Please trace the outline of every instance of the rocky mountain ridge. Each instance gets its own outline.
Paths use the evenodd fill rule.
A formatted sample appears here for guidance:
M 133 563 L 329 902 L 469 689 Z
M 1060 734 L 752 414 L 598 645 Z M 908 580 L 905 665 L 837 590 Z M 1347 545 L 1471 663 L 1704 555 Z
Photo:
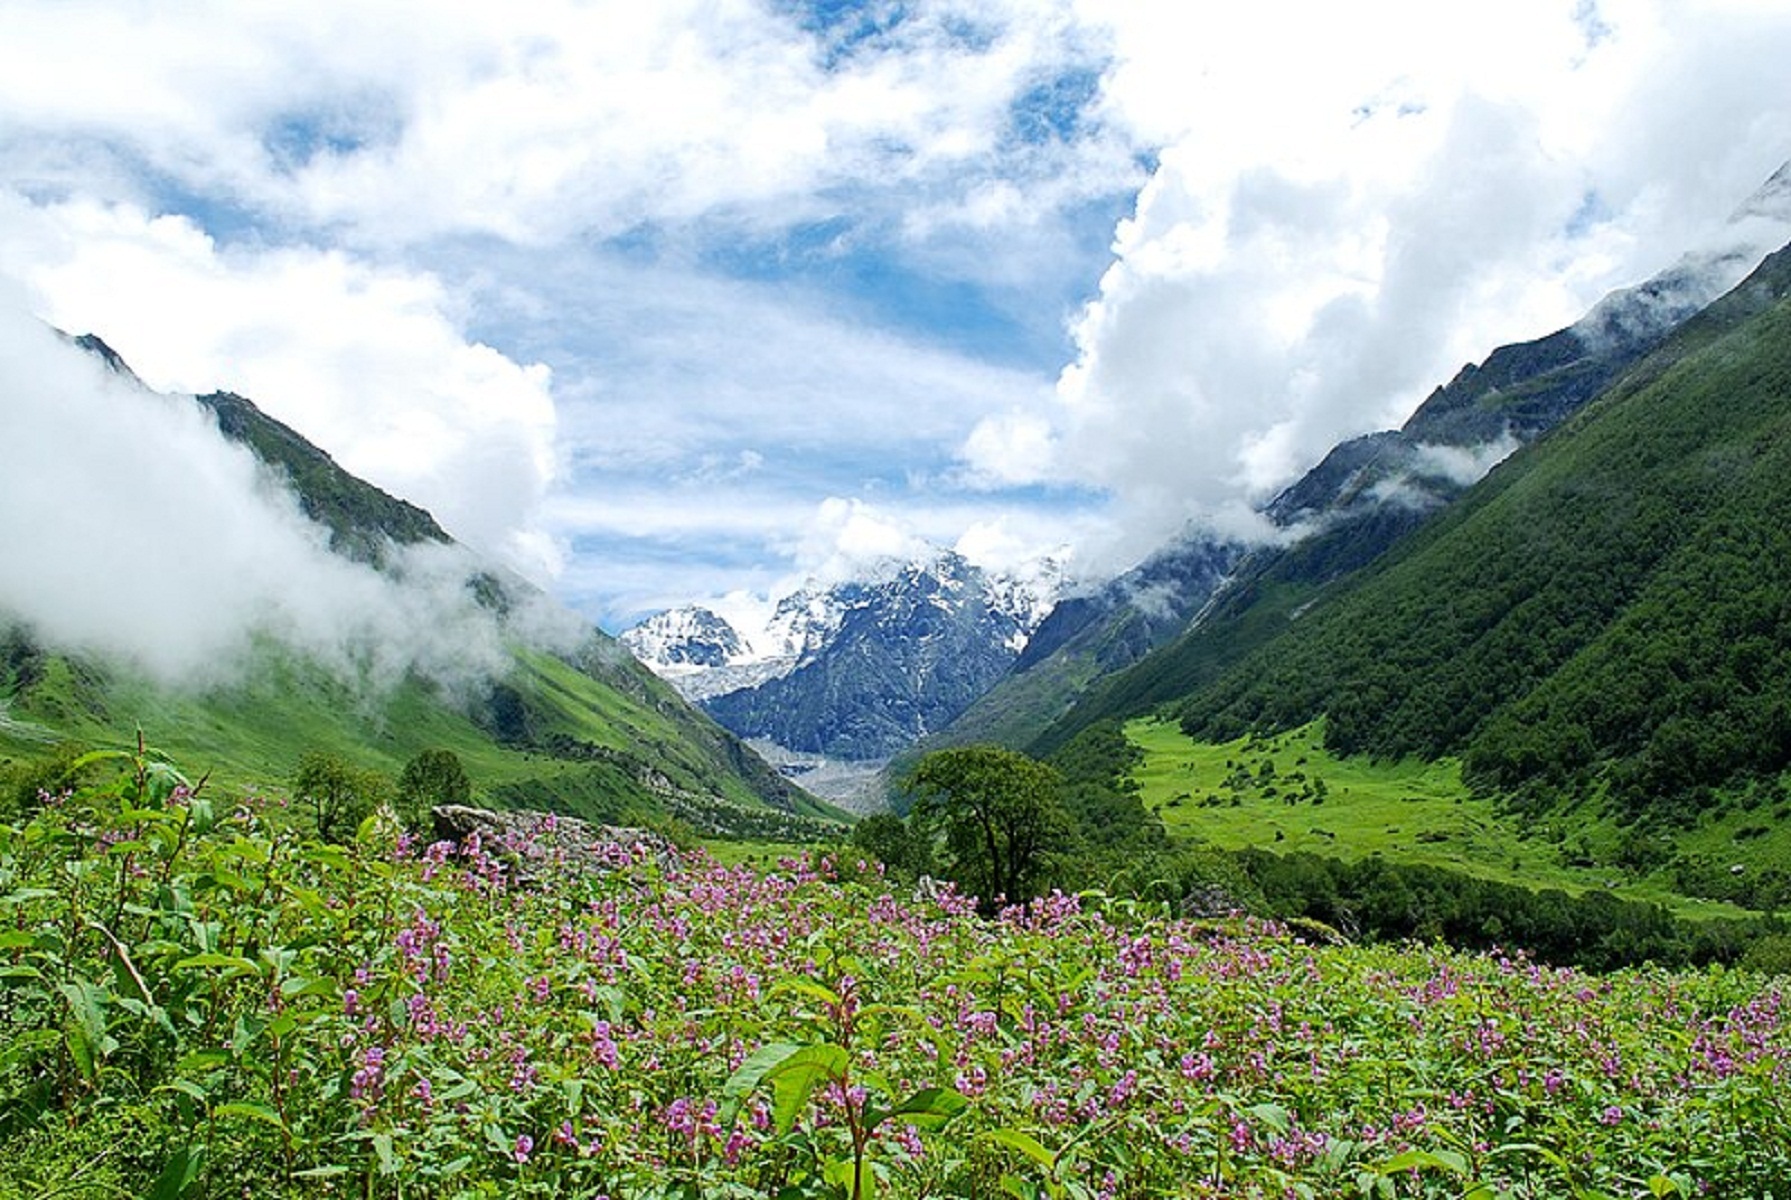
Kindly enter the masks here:
M 953 551 L 940 551 L 928 559 L 882 562 L 864 577 L 827 585 L 812 582 L 780 598 L 762 627 L 742 632 L 710 609 L 697 606 L 663 612 L 622 633 L 619 641 L 733 731 L 806 755 L 822 755 L 860 761 L 881 759 L 945 724 L 1016 660 L 1056 602 L 1062 569 L 1049 561 L 1027 576 L 984 570 Z

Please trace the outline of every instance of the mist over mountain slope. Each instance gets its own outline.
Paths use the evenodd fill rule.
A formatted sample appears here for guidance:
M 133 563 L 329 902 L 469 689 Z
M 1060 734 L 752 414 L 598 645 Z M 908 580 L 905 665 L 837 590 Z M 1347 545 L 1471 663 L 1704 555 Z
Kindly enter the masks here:
M 1168 650 L 1123 673 L 1091 669 L 1086 656 L 1051 667 L 1061 677 L 1079 681 L 1080 703 L 1060 702 L 1056 723 L 1013 723 L 1002 731 L 1003 741 L 1047 751 L 1104 714 L 1136 711 L 1198 687 L 1296 617 L 1324 588 L 1357 572 L 1433 518 L 1513 451 L 1556 428 L 1659 346 L 1680 324 L 1732 288 L 1791 234 L 1791 167 L 1789 162 L 1738 208 L 1729 220 L 1656 277 L 1606 297 L 1578 322 L 1543 338 L 1497 349 L 1434 391 L 1400 428 L 1346 440 L 1264 507 L 1264 515 L 1287 536 L 1243 553 L 1228 579 L 1189 598 L 1187 610 L 1216 631 L 1187 653 Z M 1017 675 L 994 688 L 988 705 L 1026 712 L 1028 706 L 1002 702 L 1006 689 L 1025 690 Z M 1188 634 L 1187 623 L 1166 631 L 1151 649 Z M 1123 609 L 1107 620 L 1130 621 Z
M 0 577 L 0 703 L 8 713 L 0 741 L 21 753 L 56 737 L 126 738 L 134 727 L 241 782 L 280 782 L 302 750 L 324 749 L 396 769 L 405 754 L 443 743 L 469 760 L 489 801 L 606 816 L 675 812 L 717 829 L 749 823 L 750 812 L 829 813 L 735 738 L 701 715 L 609 639 L 529 585 L 456 545 L 427 513 L 347 474 L 324 453 L 238 395 L 170 396 L 149 392 L 99 338 L 63 339 L 20 315 L 3 323 L 13 433 L 6 454 L 3 543 L 10 549 Z
M 1205 741 L 1286 729 L 1323 716 L 1330 750 L 1379 758 L 1462 756 L 1470 779 L 1512 797 L 1606 799 L 1626 821 L 1679 823 L 1723 802 L 1785 809 L 1791 756 L 1791 523 L 1791 252 L 1773 254 L 1740 286 L 1686 322 L 1580 412 L 1506 462 L 1421 530 L 1348 579 L 1305 591 L 1294 609 L 1275 597 L 1292 576 L 1263 575 L 1239 590 L 1239 603 L 1121 676 L 1103 698 L 1111 714 L 1173 699 L 1186 731 Z

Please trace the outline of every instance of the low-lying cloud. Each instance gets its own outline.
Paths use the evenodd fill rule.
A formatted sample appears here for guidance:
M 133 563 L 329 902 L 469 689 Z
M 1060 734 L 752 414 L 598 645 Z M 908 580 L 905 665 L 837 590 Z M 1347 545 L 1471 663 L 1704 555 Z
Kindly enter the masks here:
M 504 631 L 464 586 L 474 562 L 462 548 L 432 544 L 401 550 L 390 576 L 329 552 L 327 531 L 304 517 L 286 486 L 244 448 L 221 437 L 209 413 L 189 396 L 148 392 L 58 336 L 11 297 L 0 298 L 0 405 L 5 431 L 0 457 L 0 621 L 19 623 L 53 649 L 89 653 L 134 666 L 166 685 L 203 687 L 237 680 L 254 660 L 258 644 L 269 639 L 304 654 L 358 689 L 382 690 L 414 671 L 457 693 L 505 670 Z
M 156 216 L 131 205 L 74 201 L 38 205 L 0 189 L 0 271 L 25 285 L 29 307 L 63 329 L 96 331 L 154 388 L 166 391 L 235 390 L 321 446 L 349 471 L 429 509 L 456 539 L 541 584 L 561 567 L 558 546 L 541 525 L 541 507 L 558 468 L 557 417 L 547 366 L 521 363 L 463 333 L 462 301 L 428 271 L 372 263 L 342 251 L 294 247 L 249 250 L 219 243 L 184 216 Z

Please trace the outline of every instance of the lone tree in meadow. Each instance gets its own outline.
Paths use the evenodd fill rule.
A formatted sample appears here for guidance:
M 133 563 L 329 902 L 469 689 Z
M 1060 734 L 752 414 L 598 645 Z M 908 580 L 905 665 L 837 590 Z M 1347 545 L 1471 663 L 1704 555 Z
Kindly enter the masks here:
M 471 785 L 460 759 L 452 750 L 434 748 L 422 751 L 407 763 L 398 779 L 396 810 L 407 826 L 419 827 L 428 819 L 431 807 L 445 805 L 465 805 L 470 798 Z
M 318 752 L 308 752 L 301 756 L 292 784 L 293 791 L 303 808 L 313 818 L 319 837 L 326 841 L 341 842 L 353 837 L 362 820 L 394 796 L 390 778 L 377 771 L 359 768 L 335 756 Z
M 1025 901 L 1037 893 L 1051 854 L 1067 847 L 1073 829 L 1059 796 L 1061 779 L 1056 770 L 1017 752 L 988 744 L 935 751 L 922 759 L 907 777 L 907 789 L 917 797 L 910 818 L 924 828 L 942 831 L 949 876 L 978 897 L 985 911 L 992 911 L 999 900 Z

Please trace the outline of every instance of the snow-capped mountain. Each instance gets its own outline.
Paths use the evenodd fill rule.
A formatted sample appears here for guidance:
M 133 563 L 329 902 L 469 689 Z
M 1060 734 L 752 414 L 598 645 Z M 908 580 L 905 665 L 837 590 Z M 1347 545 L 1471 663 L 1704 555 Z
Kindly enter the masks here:
M 641 661 L 652 663 L 668 672 L 675 668 L 693 672 L 724 666 L 744 656 L 745 648 L 738 633 L 726 620 L 705 607 L 693 606 L 660 613 L 623 634 L 621 640 Z
M 1013 664 L 1055 603 L 1065 577 L 1061 565 L 1049 559 L 1020 574 L 982 570 L 954 552 L 942 551 L 927 560 L 884 562 L 860 578 L 828 585 L 813 582 L 778 599 L 764 622 L 743 630 L 706 607 L 689 607 L 662 613 L 621 634 L 621 641 L 641 660 L 731 729 L 798 752 L 861 760 L 884 758 L 949 721 Z

